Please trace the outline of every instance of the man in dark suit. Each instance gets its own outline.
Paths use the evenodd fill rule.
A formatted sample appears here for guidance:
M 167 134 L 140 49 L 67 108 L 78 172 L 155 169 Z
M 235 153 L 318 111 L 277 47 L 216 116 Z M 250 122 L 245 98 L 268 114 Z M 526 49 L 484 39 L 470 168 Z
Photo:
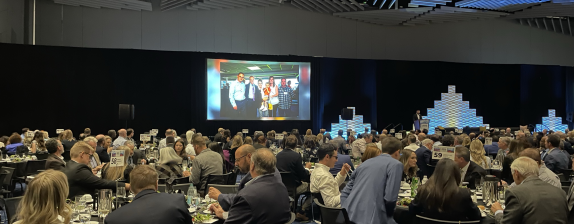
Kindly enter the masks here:
M 214 137 L 214 142 L 224 142 L 223 139 L 223 134 L 224 130 L 223 128 L 219 128 L 217 133 Z M 191 142 L 191 139 L 188 141 Z
M 422 115 L 420 115 L 420 110 L 417 110 L 415 114 L 413 116 L 413 123 L 415 123 L 415 121 L 422 119 Z M 414 128 L 412 129 L 419 129 L 421 128 L 413 125 Z
M 262 100 L 261 91 L 260 89 L 254 81 L 254 77 L 250 75 L 249 79 L 249 83 L 245 85 L 245 99 L 247 103 L 247 107 L 246 105 L 247 111 L 246 115 L 248 119 L 249 118 L 255 119 L 257 116 L 257 111 L 258 109 L 261 105 Z
M 172 224 L 188 224 L 192 223 L 192 219 L 188 211 L 184 195 L 178 194 L 157 193 L 158 185 L 158 173 L 151 167 L 146 165 L 142 165 L 136 167 L 131 173 L 130 183 L 133 191 L 136 195 L 131 203 L 125 205 L 108 215 L 104 221 L 105 224 L 124 224 L 128 223 L 147 224 L 167 223 Z
M 64 150 L 63 146 L 60 141 L 55 138 L 51 138 L 46 141 L 45 145 L 47 150 L 50 154 L 46 160 L 45 169 L 47 170 L 49 169 L 60 170 L 64 169 L 66 165 L 65 161 L 61 158 L 60 159 L 61 155 L 64 151 Z
M 99 158 L 101 163 L 108 163 L 110 162 L 110 158 L 106 148 L 103 147 L 104 143 L 105 143 L 105 139 L 104 135 L 97 135 L 96 138 L 97 139 L 96 154 L 97 154 Z
M 145 153 L 144 153 L 140 150 L 135 148 L 134 142 L 130 141 L 126 141 L 124 144 L 124 145 L 129 147 L 131 151 L 130 152 L 130 157 L 128 160 L 128 164 L 140 165 L 141 164 L 146 164 L 146 158 Z M 168 138 L 173 140 L 173 137 L 168 137 Z M 168 144 L 169 146 L 169 143 L 165 143 Z
M 304 168 L 311 169 L 311 163 L 307 163 L 305 168 L 303 165 L 302 159 L 299 153 L 293 151 L 297 145 L 297 137 L 293 134 L 284 139 L 285 143 L 285 149 L 277 154 L 277 169 L 282 172 L 290 172 L 294 178 L 297 186 L 296 193 L 297 195 L 309 192 L 309 187 L 310 177 L 309 172 Z M 302 211 L 298 213 L 298 217 L 304 221 L 309 220 L 306 216 L 306 212 L 311 203 L 310 197 L 301 206 Z
M 82 141 L 75 144 L 70 151 L 71 159 L 66 165 L 66 168 L 62 170 L 68 179 L 69 189 L 69 193 L 68 198 L 73 199 L 76 195 L 93 194 L 96 189 L 110 189 L 115 190 L 117 186 L 124 187 L 129 191 L 130 185 L 126 183 L 117 183 L 116 181 L 112 181 L 101 179 L 94 175 L 91 169 L 86 165 L 90 162 L 91 150 L 91 146 L 87 143 Z
M 469 149 L 463 146 L 459 146 L 455 148 L 455 156 L 454 160 L 458 165 L 461 170 L 461 176 L 462 182 L 468 182 L 468 187 L 475 190 L 475 179 L 480 179 L 481 177 L 486 175 L 486 171 L 481 167 L 477 164 L 470 160 L 470 153 Z
M 226 219 L 225 223 L 287 223 L 290 219 L 291 215 L 287 190 L 281 181 L 274 177 L 276 161 L 275 157 L 271 151 L 266 149 L 258 149 L 252 156 L 250 167 L 250 173 L 253 178 L 237 195 L 228 212 L 228 217 L 223 217 L 224 210 L 216 204 L 210 208 L 219 218 Z
M 512 224 L 513 223 L 533 223 L 556 224 L 563 224 L 568 223 L 568 204 L 566 200 L 566 195 L 563 190 L 543 181 L 537 177 L 539 169 L 538 164 L 533 159 L 526 157 L 518 157 L 511 165 L 513 178 L 517 186 L 510 188 L 506 191 L 505 202 L 506 206 L 504 211 L 498 201 L 492 205 L 491 210 L 495 215 L 496 223 Z
M 236 164 L 239 169 L 241 173 L 246 173 L 246 175 L 242 178 L 238 187 L 238 192 L 242 190 L 248 182 L 253 179 L 250 173 L 249 173 L 252 155 L 254 154 L 257 149 L 252 146 L 247 144 L 238 148 L 235 153 L 235 158 L 240 158 L 236 160 Z M 223 194 L 217 189 L 210 186 L 208 195 L 211 198 L 218 201 L 223 210 L 229 210 L 235 199 L 238 194 Z M 282 180 L 280 172 L 275 168 L 273 175 L 280 183 Z
M 417 165 L 420 170 L 418 175 L 421 179 L 421 181 L 425 175 L 429 179 L 432 174 L 432 170 L 429 166 L 433 162 L 432 157 L 432 153 L 431 148 L 432 150 L 434 142 L 430 139 L 424 139 L 421 144 L 422 146 L 415 151 L 415 153 L 417 157 Z

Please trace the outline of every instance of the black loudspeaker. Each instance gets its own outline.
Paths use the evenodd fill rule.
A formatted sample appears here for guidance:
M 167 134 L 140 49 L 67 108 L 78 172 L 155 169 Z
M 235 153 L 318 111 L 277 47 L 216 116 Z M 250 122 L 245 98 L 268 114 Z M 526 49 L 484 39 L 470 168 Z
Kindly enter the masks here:
M 343 110 L 342 108 L 341 115 L 341 119 L 344 120 L 353 120 L 353 110 L 351 109 L 344 108 Z
M 566 119 L 568 122 L 572 122 L 573 120 L 574 112 L 568 112 L 567 115 Z
M 134 118 L 134 113 L 135 109 L 134 105 L 126 104 L 119 104 L 119 119 L 122 120 L 133 120 Z

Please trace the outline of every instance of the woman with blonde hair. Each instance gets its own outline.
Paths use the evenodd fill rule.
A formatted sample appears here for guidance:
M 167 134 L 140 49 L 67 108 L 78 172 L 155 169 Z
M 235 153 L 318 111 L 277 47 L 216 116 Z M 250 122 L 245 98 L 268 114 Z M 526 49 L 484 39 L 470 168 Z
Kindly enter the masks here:
M 171 176 L 182 177 L 186 177 L 191 175 L 189 171 L 183 171 L 181 167 L 177 164 L 182 164 L 182 157 L 178 156 L 174 149 L 170 147 L 165 147 L 160 150 L 160 158 L 156 165 L 156 169 L 160 178 L 170 178 Z
M 253 141 L 251 137 L 249 136 L 247 136 L 244 140 L 244 144 L 246 144 L 253 145 Z
M 61 155 L 63 156 L 65 161 L 67 161 L 71 159 L 70 156 L 70 151 L 73 146 L 76 142 L 77 141 L 73 138 L 73 134 L 71 130 L 67 129 L 63 132 L 61 142 L 64 148 L 64 153 Z
M 133 166 L 128 165 L 129 156 L 131 151 L 129 147 L 127 146 L 119 146 L 116 150 L 124 151 L 124 155 L 123 159 L 124 161 L 124 165 L 122 166 L 110 167 L 109 163 L 108 163 L 103 166 L 101 175 L 102 179 L 110 180 L 115 181 L 124 180 L 129 183 L 130 179 L 129 178 L 129 173 L 133 170 Z
M 236 135 L 232 140 L 232 142 L 229 153 L 230 153 L 229 160 L 229 161 L 231 164 L 235 164 L 235 152 L 239 147 L 243 145 L 243 139 L 241 135 Z
M 383 152 L 375 145 L 376 146 L 370 145 L 369 144 L 366 148 L 366 149 L 362 156 L 361 161 L 364 162 L 369 159 L 380 155 Z
M 47 170 L 39 174 L 30 182 L 22 199 L 19 204 L 17 216 L 19 220 L 15 224 L 65 224 L 70 223 L 72 208 L 65 202 L 69 193 L 69 188 L 66 175 L 62 172 L 54 170 Z
M 403 163 L 403 169 L 404 167 L 403 173 L 402 180 L 407 180 L 407 182 L 410 182 L 414 176 L 415 178 L 417 173 L 418 168 L 416 162 L 417 164 L 417 157 L 414 151 L 413 151 L 409 149 L 404 149 L 401 151 L 401 155 L 399 159 L 400 162 Z
M 474 139 L 470 144 L 470 154 L 471 160 L 480 166 L 484 169 L 490 169 L 490 166 L 491 162 L 490 158 L 485 156 L 486 153 L 482 143 L 479 139 Z
M 462 144 L 462 146 L 469 147 L 471 143 L 471 138 L 467 136 L 468 137 L 464 137 Z

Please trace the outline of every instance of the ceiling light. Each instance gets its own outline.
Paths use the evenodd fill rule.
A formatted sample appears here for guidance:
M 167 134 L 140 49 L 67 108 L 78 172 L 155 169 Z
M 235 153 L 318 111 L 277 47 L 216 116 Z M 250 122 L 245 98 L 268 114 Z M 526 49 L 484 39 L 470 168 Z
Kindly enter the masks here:
M 253 70 L 261 70 L 258 66 L 255 66 L 251 67 L 247 67 L 248 69 Z

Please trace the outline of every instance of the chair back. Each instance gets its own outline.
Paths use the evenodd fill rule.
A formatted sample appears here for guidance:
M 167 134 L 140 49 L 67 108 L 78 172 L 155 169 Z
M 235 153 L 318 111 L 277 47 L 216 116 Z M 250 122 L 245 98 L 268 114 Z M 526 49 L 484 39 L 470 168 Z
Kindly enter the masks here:
M 164 193 L 167 192 L 167 185 L 163 184 L 158 184 L 158 190 L 160 193 Z
M 346 209 L 342 208 L 335 208 L 327 207 L 321 203 L 319 201 L 316 197 L 313 201 L 320 207 L 321 217 L 321 223 L 324 224 L 351 224 Z
M 165 186 L 166 182 L 166 178 L 159 178 L 158 180 L 158 184 L 161 184 L 159 185 L 164 184 Z
M 238 191 L 238 185 L 224 185 L 212 184 L 208 184 L 208 188 L 211 187 L 213 187 L 220 191 L 223 194 L 236 194 Z
M 561 174 L 563 174 L 561 178 L 561 181 L 570 181 L 570 178 L 573 172 L 573 170 L 571 169 L 561 169 Z
M 185 184 L 186 183 L 182 184 L 176 184 L 172 186 L 172 189 L 175 193 L 178 189 L 181 193 L 186 194 L 187 194 L 188 188 L 189 190 L 190 185 L 189 183 Z
M 12 183 L 11 181 L 15 170 L 15 168 L 9 167 L 3 167 L 1 168 L 0 169 L 0 173 L 5 174 L 7 174 L 6 175 L 2 183 L 1 183 L 4 187 L 5 185 L 8 190 Z
M 324 201 L 320 192 L 318 193 L 311 193 L 313 198 L 318 200 L 321 204 L 324 204 Z
M 176 178 L 173 183 L 176 184 L 185 184 L 189 185 L 190 181 L 189 182 L 189 177 L 182 177 L 180 178 Z
M 228 174 L 216 175 L 210 174 L 207 179 L 203 196 L 208 194 L 209 189 L 208 186 L 209 184 L 228 185 L 235 184 L 236 174 L 234 173 L 226 173 Z
M 46 160 L 49 156 L 51 154 L 47 153 L 36 153 L 35 155 L 38 160 Z
M 418 215 L 416 215 L 416 217 L 421 224 L 426 223 L 432 224 L 439 223 L 450 223 L 454 224 L 455 223 L 460 224 L 479 223 L 480 223 L 480 220 L 466 221 L 451 221 L 434 219 Z
M 2 206 L 3 206 L 7 216 L 8 222 L 9 223 L 13 223 L 13 220 L 15 220 L 17 213 L 17 209 L 20 202 L 23 197 L 24 196 L 19 196 L 21 197 L 3 198 L 2 201 Z
M 283 183 L 287 190 L 289 196 L 294 199 L 294 201 L 296 202 L 292 203 L 291 210 L 294 211 L 295 211 L 297 204 L 297 199 L 296 194 L 297 184 L 295 179 L 292 173 L 288 172 L 280 172 L 280 173 L 282 180 Z
M 35 174 L 39 173 L 38 170 L 42 170 L 45 169 L 46 160 L 28 160 L 26 166 L 26 176 Z

